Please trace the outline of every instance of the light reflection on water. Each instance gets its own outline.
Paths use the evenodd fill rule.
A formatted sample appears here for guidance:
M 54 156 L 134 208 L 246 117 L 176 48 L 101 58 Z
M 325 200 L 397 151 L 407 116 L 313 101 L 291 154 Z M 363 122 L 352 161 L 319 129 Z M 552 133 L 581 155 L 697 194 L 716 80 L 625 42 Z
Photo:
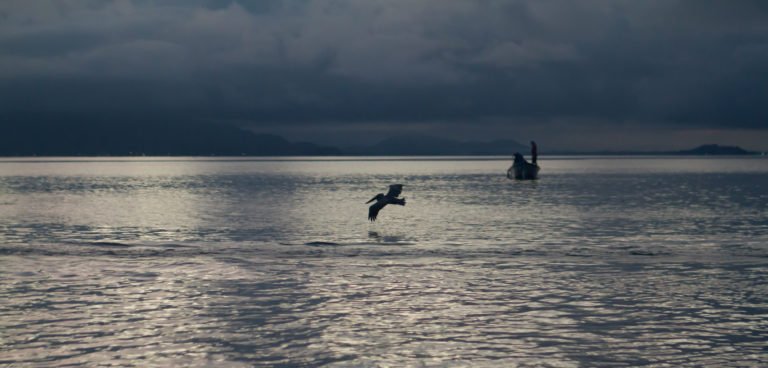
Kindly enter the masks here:
M 121 366 L 384 365 L 527 366 L 766 365 L 768 320 L 768 159 L 651 158 L 561 158 L 542 160 L 542 179 L 535 182 L 511 182 L 502 177 L 509 161 L 475 160 L 324 161 L 320 160 L 63 160 L 0 160 L 0 364 L 52 366 L 112 364 Z M 365 201 L 392 182 L 403 182 L 409 205 L 384 209 L 377 224 L 367 223 Z

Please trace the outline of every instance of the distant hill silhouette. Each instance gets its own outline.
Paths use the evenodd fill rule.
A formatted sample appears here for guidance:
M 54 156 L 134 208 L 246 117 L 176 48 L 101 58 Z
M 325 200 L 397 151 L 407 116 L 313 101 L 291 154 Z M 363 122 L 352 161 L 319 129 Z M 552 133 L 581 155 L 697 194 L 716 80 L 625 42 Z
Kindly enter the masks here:
M 304 142 L 294 143 L 274 134 L 258 134 L 235 126 L 207 123 L 128 123 L 118 124 L 71 123 L 61 124 L 49 122 L 33 122 L 21 125 L 0 127 L 0 156 L 211 156 L 269 156 L 386 155 L 497 155 L 510 156 L 517 151 L 528 156 L 531 147 L 510 139 L 502 139 L 485 142 L 452 140 L 424 135 L 402 135 L 390 137 L 370 146 L 343 149 Z M 563 152 L 547 149 L 547 154 L 612 155 L 745 155 L 758 154 L 738 147 L 707 144 L 689 150 L 648 152 L 621 151 L 581 152 Z
M 722 146 L 715 144 L 706 144 L 693 149 L 674 152 L 677 154 L 686 155 L 753 155 L 758 153 L 749 151 L 748 151 L 736 146 Z
M 573 151 L 551 150 L 547 153 L 551 155 L 615 155 L 619 156 L 626 155 L 646 155 L 650 156 L 657 155 L 757 155 L 761 152 L 748 151 L 736 146 L 723 146 L 715 144 L 705 144 L 689 150 L 669 151 L 587 151 Z
M 167 123 L 113 124 L 58 124 L 48 123 L 31 123 L 20 126 L 3 127 L 0 131 L 0 155 L 5 156 L 133 156 L 137 155 L 158 156 L 209 155 L 232 156 L 247 155 L 251 156 L 308 155 L 337 155 L 341 153 L 338 149 L 307 143 L 292 143 L 277 135 L 259 134 L 233 126 L 206 123 L 174 124 Z
M 350 150 L 353 153 L 369 155 L 510 155 L 518 151 L 526 153 L 530 148 L 513 140 L 497 140 L 485 142 L 461 141 L 446 139 L 423 135 L 403 135 L 387 138 L 372 146 Z

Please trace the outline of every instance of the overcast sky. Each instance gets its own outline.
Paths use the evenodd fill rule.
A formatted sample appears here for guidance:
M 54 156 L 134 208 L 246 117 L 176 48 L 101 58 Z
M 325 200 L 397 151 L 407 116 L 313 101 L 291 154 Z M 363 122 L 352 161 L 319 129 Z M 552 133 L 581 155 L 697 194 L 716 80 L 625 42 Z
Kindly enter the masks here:
M 396 134 L 422 134 L 465 139 L 511 138 L 523 142 L 536 138 L 542 149 L 678 149 L 705 143 L 737 144 L 749 149 L 768 150 L 768 1 L 650 0 L 527 0 L 286 0 L 168 0 L 100 1 L 78 0 L 4 0 L 0 2 L 0 118 L 3 125 L 46 119 L 66 124 L 75 120 L 117 125 L 142 120 L 205 121 L 238 124 L 259 132 L 275 132 L 292 139 L 337 144 L 370 143 Z

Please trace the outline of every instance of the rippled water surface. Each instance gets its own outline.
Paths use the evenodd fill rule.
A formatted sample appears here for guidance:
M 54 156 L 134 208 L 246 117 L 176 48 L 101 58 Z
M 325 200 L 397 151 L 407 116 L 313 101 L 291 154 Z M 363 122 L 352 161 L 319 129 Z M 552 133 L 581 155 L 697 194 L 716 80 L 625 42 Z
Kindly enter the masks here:
M 0 168 L 0 366 L 378 366 L 768 366 L 768 158 L 595 157 L 543 157 L 540 181 L 510 181 L 503 176 L 510 160 L 487 158 L 202 159 L 198 158 L 87 159 L 1 159 Z M 368 223 L 366 201 L 393 183 L 403 183 L 407 205 L 385 207 L 376 223 Z

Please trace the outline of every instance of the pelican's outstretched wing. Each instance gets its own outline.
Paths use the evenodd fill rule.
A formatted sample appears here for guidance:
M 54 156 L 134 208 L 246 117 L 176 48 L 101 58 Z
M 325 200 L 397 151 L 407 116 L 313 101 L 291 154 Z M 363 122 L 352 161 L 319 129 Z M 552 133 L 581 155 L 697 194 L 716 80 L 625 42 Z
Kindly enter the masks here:
M 397 197 L 401 194 L 403 185 L 401 184 L 394 184 L 389 186 L 389 190 L 386 195 L 388 197 Z
M 372 222 L 376 220 L 378 213 L 382 208 L 386 206 L 387 203 L 384 201 L 377 201 L 377 202 L 370 206 L 369 209 L 369 214 L 368 219 Z

